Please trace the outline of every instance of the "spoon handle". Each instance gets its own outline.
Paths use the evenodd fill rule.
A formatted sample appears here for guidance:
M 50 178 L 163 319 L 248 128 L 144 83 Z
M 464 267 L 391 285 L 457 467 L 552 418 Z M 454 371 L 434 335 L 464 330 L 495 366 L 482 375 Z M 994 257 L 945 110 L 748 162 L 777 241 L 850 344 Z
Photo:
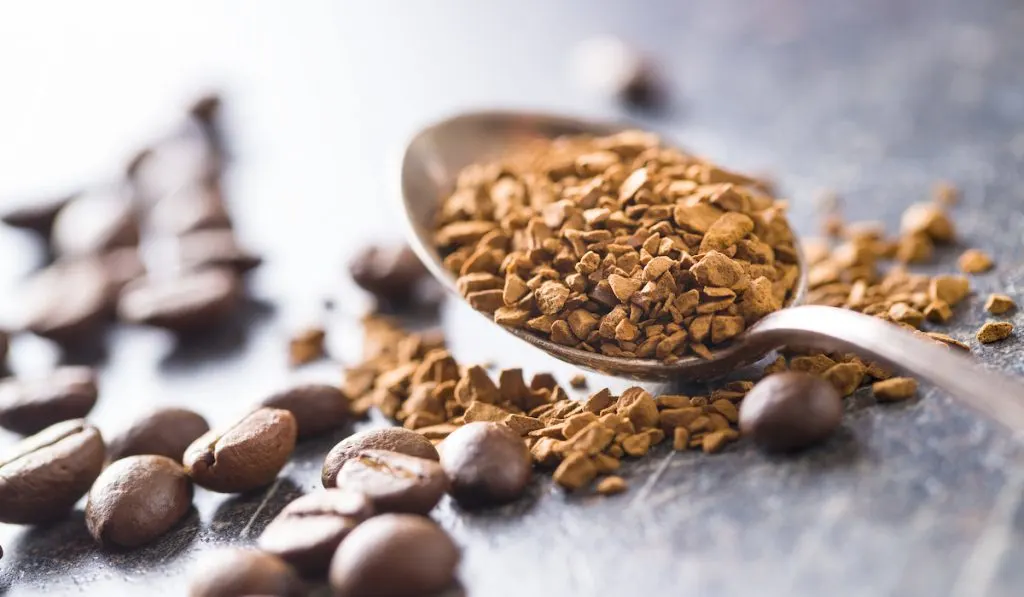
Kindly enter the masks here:
M 842 350 L 858 354 L 927 381 L 945 390 L 967 405 L 1001 423 L 1013 431 L 1024 433 L 1024 380 L 981 368 L 978 363 L 964 353 L 916 335 L 911 332 L 877 318 L 847 310 L 823 306 L 800 306 L 779 311 L 766 317 L 748 330 L 747 342 L 767 351 L 785 345 L 812 347 L 831 351 Z

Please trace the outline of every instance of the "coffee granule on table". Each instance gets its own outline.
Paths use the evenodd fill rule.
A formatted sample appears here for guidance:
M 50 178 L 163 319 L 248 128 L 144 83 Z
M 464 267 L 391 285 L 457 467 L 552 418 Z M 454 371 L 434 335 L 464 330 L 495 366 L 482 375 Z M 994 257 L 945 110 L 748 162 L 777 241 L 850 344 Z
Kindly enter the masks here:
M 289 364 L 294 367 L 310 363 L 324 357 L 326 333 L 322 327 L 312 326 L 301 329 L 290 338 L 288 346 Z
M 961 254 L 958 261 L 959 269 L 965 273 L 972 274 L 983 273 L 992 269 L 994 265 L 992 258 L 986 253 L 978 249 L 968 249 Z
M 1010 336 L 1013 330 L 1013 325 L 1008 322 L 998 322 L 988 321 L 978 331 L 976 335 L 977 340 L 983 344 L 988 344 L 1004 340 Z
M 1016 308 L 1016 305 L 1012 298 L 1004 294 L 991 294 L 987 299 L 985 305 L 985 310 L 994 315 L 1001 315 L 1009 312 Z
M 753 323 L 787 303 L 799 276 L 794 238 L 785 216 L 786 204 L 766 193 L 756 179 L 721 169 L 711 163 L 662 145 L 657 135 L 639 131 L 628 131 L 605 137 L 578 136 L 535 142 L 494 162 L 468 166 L 459 175 L 457 188 L 441 205 L 435 241 L 467 302 L 503 326 L 525 329 L 563 345 L 611 356 L 673 361 L 689 353 L 707 357 L 711 347 L 723 346 Z

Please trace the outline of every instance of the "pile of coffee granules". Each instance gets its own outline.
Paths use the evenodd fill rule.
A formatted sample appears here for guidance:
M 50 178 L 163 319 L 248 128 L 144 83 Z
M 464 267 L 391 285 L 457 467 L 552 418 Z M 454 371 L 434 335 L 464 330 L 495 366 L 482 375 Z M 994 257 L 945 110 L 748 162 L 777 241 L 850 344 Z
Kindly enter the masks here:
M 797 249 L 785 214 L 786 204 L 772 197 L 758 180 L 724 170 L 709 162 L 662 145 L 657 135 L 633 130 L 605 137 L 578 136 L 532 143 L 493 162 L 469 166 L 459 174 L 456 190 L 440 205 L 435 241 L 467 302 L 502 325 L 532 331 L 559 344 L 611 356 L 672 361 L 690 353 L 706 357 L 767 314 L 780 309 L 791 295 L 799 277 Z
M 655 397 L 640 387 L 629 388 L 617 397 L 605 388 L 590 395 L 585 401 L 573 400 L 549 373 L 539 373 L 527 382 L 521 369 L 502 369 L 493 380 L 483 366 L 461 366 L 444 347 L 444 337 L 435 332 L 409 333 L 386 317 L 370 316 L 364 320 L 364 362 L 346 371 L 345 393 L 356 398 L 350 408 L 359 416 L 372 407 L 437 444 L 464 425 L 480 421 L 504 424 L 522 436 L 537 467 L 552 470 L 555 481 L 569 490 L 586 486 L 600 474 L 610 475 L 618 470 L 622 457 L 643 457 L 652 446 L 669 439 L 676 450 L 697 449 L 715 453 L 737 438 L 738 403 L 754 384 L 747 381 L 731 382 L 703 396 L 664 395 Z M 599 484 L 599 491 L 617 492 L 625 488 L 624 480 L 618 479 Z

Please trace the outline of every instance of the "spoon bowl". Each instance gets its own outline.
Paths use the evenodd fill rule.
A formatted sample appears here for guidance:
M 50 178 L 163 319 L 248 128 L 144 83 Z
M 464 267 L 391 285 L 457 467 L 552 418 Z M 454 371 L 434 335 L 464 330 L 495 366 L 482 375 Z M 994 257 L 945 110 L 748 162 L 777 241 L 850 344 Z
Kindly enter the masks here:
M 555 357 L 579 367 L 614 376 L 645 380 L 701 380 L 719 377 L 758 360 L 773 350 L 788 345 L 854 353 L 893 369 L 905 371 L 942 387 L 960 400 L 1018 432 L 1024 432 L 1024 384 L 1017 378 L 981 369 L 966 354 L 872 316 L 832 307 L 804 305 L 807 283 L 803 256 L 798 257 L 801 275 L 787 306 L 759 320 L 725 347 L 714 351 L 709 360 L 690 355 L 668 363 L 651 359 L 613 357 L 560 345 L 522 329 L 503 328 L 509 333 Z M 527 141 L 579 134 L 606 135 L 634 127 L 541 113 L 486 111 L 460 115 L 435 123 L 416 134 L 407 145 L 400 169 L 400 211 L 405 215 L 409 244 L 432 273 L 449 290 L 459 296 L 454 276 L 445 268 L 433 241 L 437 210 L 443 199 L 454 190 L 458 173 L 467 165 L 492 159 Z
M 539 139 L 551 139 L 566 135 L 608 135 L 635 127 L 546 114 L 490 111 L 460 115 L 427 127 L 414 136 L 406 148 L 401 167 L 401 209 L 406 215 L 411 246 L 435 277 L 449 290 L 459 296 L 454 275 L 444 267 L 442 258 L 432 241 L 437 210 L 441 202 L 454 189 L 458 173 L 468 165 L 496 158 L 518 145 Z M 670 363 L 654 359 L 614 357 L 561 345 L 526 330 L 501 326 L 505 331 L 559 359 L 579 367 L 609 375 L 639 380 L 704 379 L 720 377 L 738 368 L 758 361 L 768 351 L 751 348 L 744 340 L 745 332 L 726 347 L 714 351 L 710 360 L 690 354 Z M 785 307 L 801 304 L 806 294 L 806 268 L 798 254 L 801 276 Z

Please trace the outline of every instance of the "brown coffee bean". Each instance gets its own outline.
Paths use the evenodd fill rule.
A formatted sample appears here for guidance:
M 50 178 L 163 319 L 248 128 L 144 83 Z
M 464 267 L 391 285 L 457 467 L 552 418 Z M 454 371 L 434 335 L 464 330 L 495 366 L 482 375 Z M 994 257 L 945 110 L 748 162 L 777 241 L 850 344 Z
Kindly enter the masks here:
M 129 284 L 121 293 L 118 304 L 118 315 L 127 322 L 146 324 L 181 332 L 208 327 L 221 321 L 237 308 L 242 294 L 240 280 L 234 272 L 223 268 L 210 268 L 198 271 L 185 273 L 175 279 L 155 281 L 143 279 Z
M 185 269 L 194 270 L 210 267 L 222 267 L 234 270 L 240 274 L 245 273 L 261 265 L 263 261 L 262 257 L 241 247 L 233 231 L 222 228 L 195 231 L 181 236 L 178 242 L 178 257 L 180 265 Z
M 130 282 L 143 277 L 146 272 L 145 265 L 139 255 L 138 249 L 134 247 L 122 247 L 106 252 L 98 258 L 108 277 L 109 281 L 115 292 L 119 292 Z
M 338 488 L 354 490 L 363 493 L 369 498 L 377 512 L 399 512 L 421 514 L 429 513 L 448 489 L 449 483 L 441 466 L 434 461 L 382 450 L 364 450 L 348 460 L 340 469 L 336 481 Z
M 58 423 L 18 443 L 0 458 L 0 522 L 16 524 L 37 524 L 47 522 L 65 515 L 86 492 L 102 470 L 104 456 L 104 443 L 98 430 L 81 419 Z
M 61 196 L 34 200 L 14 207 L 0 215 L 0 220 L 10 226 L 30 230 L 45 236 L 49 236 L 55 219 L 59 211 L 71 201 L 78 193 Z
M 263 400 L 260 405 L 287 410 L 293 414 L 297 422 L 299 439 L 311 437 L 340 428 L 349 418 L 349 400 L 338 387 L 325 384 L 304 384 L 275 394 Z
M 355 283 L 372 294 L 385 305 L 393 307 L 407 304 L 415 300 L 419 282 L 427 277 L 427 270 L 412 250 L 407 246 L 375 246 L 371 245 L 360 251 L 349 263 L 349 271 Z
M 266 595 L 276 597 L 301 597 L 306 595 L 306 587 L 294 570 L 286 563 L 273 555 L 252 549 L 228 548 L 202 554 L 190 575 L 188 597 L 247 597 L 257 595 Z
M 506 425 L 490 422 L 472 422 L 461 427 L 444 439 L 440 449 L 440 463 L 451 482 L 450 494 L 463 506 L 476 507 L 502 504 L 516 499 L 524 493 L 532 474 L 532 462 L 529 451 L 521 437 Z
M 22 326 L 29 331 L 61 343 L 73 343 L 89 337 L 106 318 L 114 295 L 114 288 L 102 262 L 95 258 L 83 258 L 70 261 L 59 261 L 35 274 L 26 281 L 21 291 L 20 301 L 23 309 Z
M 739 422 L 742 433 L 751 437 L 758 446 L 767 451 L 780 452 L 792 451 L 804 448 L 827 439 L 840 425 L 843 412 L 842 398 L 834 386 L 822 377 L 800 372 L 784 372 L 768 376 L 758 383 L 746 396 L 741 404 L 739 415 Z
M 8 378 L 0 383 L 0 427 L 25 435 L 33 434 L 60 421 L 84 418 L 96 404 L 98 393 L 95 371 L 88 367 L 68 366 L 59 368 L 43 378 L 33 379 L 22 379 Z
M 281 558 L 305 575 L 321 575 L 326 572 L 336 548 L 352 529 L 374 514 L 372 504 L 366 496 L 357 492 L 340 489 L 329 489 L 305 495 L 288 504 L 266 528 L 260 537 L 258 545 L 263 550 Z
M 136 210 L 129 198 L 115 190 L 98 190 L 87 192 L 72 199 L 57 215 L 53 224 L 51 242 L 56 254 L 64 256 L 77 256 L 98 254 L 117 247 L 134 246 L 139 243 L 140 232 Z
M 129 427 L 109 441 L 107 450 L 108 460 L 112 462 L 128 456 L 139 455 L 155 455 L 164 456 L 180 463 L 186 449 L 198 438 L 211 429 L 206 420 L 195 412 L 180 408 L 163 408 L 151 412 L 137 420 Z
M 191 481 L 179 464 L 164 456 L 140 455 L 118 460 L 105 469 L 96 480 L 89 492 L 85 513 L 87 528 L 95 540 L 104 546 L 135 547 L 151 542 L 165 533 L 181 520 L 191 508 L 193 491 Z
M 153 206 L 148 219 L 159 233 L 180 236 L 199 230 L 229 228 L 233 225 L 217 183 L 196 183 L 182 188 L 159 199 Z
M 445 531 L 428 518 L 405 514 L 387 514 L 370 519 L 352 531 L 339 547 L 332 560 L 330 568 L 330 583 L 336 597 L 360 597 L 370 595 L 377 597 L 402 597 L 410 595 L 433 595 L 454 584 L 456 568 L 460 559 L 459 549 Z
M 322 471 L 322 483 L 326 488 L 335 487 L 338 473 L 347 460 L 364 450 L 385 450 L 425 459 L 439 461 L 439 455 L 433 444 L 422 435 L 413 431 L 399 427 L 368 430 L 354 434 L 339 443 L 327 454 Z
M 271 483 L 286 463 L 295 447 L 297 426 L 294 416 L 288 411 L 270 408 L 260 408 L 223 430 L 212 430 L 201 436 L 186 449 L 183 459 L 186 471 L 196 483 L 210 490 L 225 493 L 236 493 L 252 490 Z

